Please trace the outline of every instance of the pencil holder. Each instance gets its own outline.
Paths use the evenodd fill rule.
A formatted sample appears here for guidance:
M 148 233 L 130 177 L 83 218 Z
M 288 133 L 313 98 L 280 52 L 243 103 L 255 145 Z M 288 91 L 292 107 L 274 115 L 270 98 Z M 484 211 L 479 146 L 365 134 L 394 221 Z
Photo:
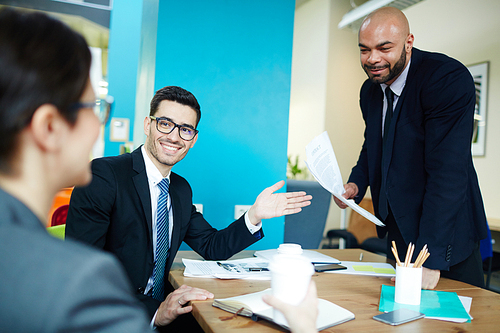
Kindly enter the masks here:
M 422 275 L 422 267 L 418 268 L 413 268 L 411 264 L 409 267 L 400 266 L 396 266 L 395 296 L 395 303 L 414 305 L 420 305 L 421 297 Z

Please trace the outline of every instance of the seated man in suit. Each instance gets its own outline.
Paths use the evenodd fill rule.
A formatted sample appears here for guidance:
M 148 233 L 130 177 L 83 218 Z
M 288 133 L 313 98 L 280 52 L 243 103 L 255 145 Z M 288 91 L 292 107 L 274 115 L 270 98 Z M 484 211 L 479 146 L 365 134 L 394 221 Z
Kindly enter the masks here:
M 53 198 L 59 189 L 73 184 L 86 185 L 91 179 L 89 153 L 99 134 L 100 122 L 93 109 L 96 103 L 89 76 L 91 57 L 88 46 L 83 37 L 60 22 L 40 13 L 20 13 L 11 9 L 1 9 L 0 14 L 0 251 L 2 255 L 0 262 L 0 332 L 150 332 L 150 322 L 143 307 L 132 294 L 131 285 L 120 263 L 111 255 L 69 240 L 62 241 L 49 235 L 45 227 Z M 212 296 L 208 291 L 184 287 L 185 297 L 202 300 Z M 157 326 L 169 324 L 170 314 L 162 309 L 154 319 Z M 109 114 L 109 105 L 102 110 Z
M 200 106 L 193 94 L 179 87 L 169 86 L 157 91 L 151 102 L 150 115 L 144 119 L 144 131 L 147 137 L 145 145 L 128 154 L 97 159 L 92 162 L 93 180 L 89 186 L 75 189 L 72 194 L 67 220 L 66 235 L 93 245 L 115 254 L 125 267 L 137 296 L 146 306 L 152 317 L 169 291 L 173 289 L 167 278 L 174 258 L 183 240 L 204 258 L 210 260 L 225 260 L 262 238 L 261 220 L 299 212 L 301 208 L 310 204 L 311 197 L 304 192 L 274 193 L 284 185 L 282 181 L 264 190 L 246 214 L 226 228 L 218 231 L 208 223 L 192 204 L 192 191 L 188 181 L 171 171 L 173 166 L 185 157 L 198 138 L 197 126 L 201 116 Z M 175 312 L 191 299 L 172 297 L 168 308 Z
M 381 239 L 388 232 L 387 256 L 394 258 L 389 244 L 395 240 L 401 257 L 411 242 L 416 246 L 412 262 L 423 247 L 427 244 L 430 255 L 423 268 L 422 288 L 433 289 L 437 284 L 441 276 L 480 286 L 484 284 L 481 256 L 479 250 L 479 241 L 487 236 L 486 218 L 481 194 L 471 154 L 471 145 L 476 95 L 472 76 L 463 64 L 443 54 L 422 51 L 413 47 L 414 36 L 410 32 L 408 21 L 401 11 L 392 7 L 384 7 L 368 15 L 363 22 L 358 35 L 361 63 L 368 77 L 360 91 L 360 104 L 366 126 L 363 144 L 358 161 L 349 178 L 344 196 L 349 199 L 354 198 L 359 203 L 370 186 L 376 216 L 387 224 L 383 228 L 377 227 Z M 335 199 L 340 208 L 345 208 L 345 204 Z

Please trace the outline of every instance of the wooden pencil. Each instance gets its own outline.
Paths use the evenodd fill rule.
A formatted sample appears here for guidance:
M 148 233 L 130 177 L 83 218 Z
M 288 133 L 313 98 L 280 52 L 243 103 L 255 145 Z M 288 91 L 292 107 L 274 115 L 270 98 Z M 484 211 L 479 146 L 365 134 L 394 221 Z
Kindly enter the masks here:
M 414 263 L 414 267 L 417 267 L 418 264 L 425 254 L 425 245 L 424 248 L 421 250 Z
M 410 252 L 412 243 L 410 242 L 408 246 L 408 247 L 405 257 L 405 261 L 404 266 L 407 267 L 408 267 L 409 261 L 409 257 L 408 259 Z
M 429 251 L 427 254 L 426 252 L 426 254 L 420 262 L 417 268 L 423 267 L 422 266 L 423 264 L 427 259 L 430 255 Z
M 402 266 L 400 260 L 398 256 L 397 250 L 393 247 L 391 247 L 391 249 L 394 255 L 398 266 Z
M 395 241 L 393 239 L 392 244 L 392 251 L 394 255 L 399 266 L 402 266 L 400 261 L 399 258 L 399 257 Z
M 411 263 L 411 260 L 414 252 L 415 246 L 415 244 L 412 244 L 410 249 L 409 260 L 408 267 Z

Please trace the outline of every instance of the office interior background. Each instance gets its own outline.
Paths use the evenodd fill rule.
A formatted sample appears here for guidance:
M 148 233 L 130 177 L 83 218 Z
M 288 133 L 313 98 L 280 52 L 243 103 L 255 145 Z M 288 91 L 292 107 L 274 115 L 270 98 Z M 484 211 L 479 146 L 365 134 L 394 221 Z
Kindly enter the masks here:
M 5 5 L 50 12 L 84 34 L 102 60 L 96 64 L 103 76 L 95 80 L 94 88 L 102 93 L 106 91 L 115 98 L 112 120 L 104 129 L 93 156 L 117 155 L 125 149 L 134 149 L 144 142 L 143 121 L 149 112 L 149 103 L 156 90 L 167 85 L 178 85 L 194 93 L 201 105 L 202 115 L 198 142 L 183 161 L 174 167 L 174 171 L 188 179 L 194 191 L 193 201 L 203 205 L 204 216 L 215 228 L 223 228 L 234 220 L 234 205 L 251 205 L 261 190 L 287 177 L 287 157 L 298 158 L 300 168 L 305 168 L 305 146 L 316 136 L 327 130 L 345 182 L 357 159 L 363 139 L 364 125 L 358 103 L 359 89 L 366 76 L 360 66 L 356 32 L 349 28 L 338 29 L 338 24 L 354 5 L 361 6 L 366 0 L 125 0 L 13 0 L 0 2 L 0 6 Z M 485 134 L 483 155 L 474 157 L 488 219 L 500 225 L 499 187 L 500 141 L 500 93 L 500 40 L 498 36 L 500 5 L 498 0 L 422 0 L 403 10 L 409 20 L 417 48 L 444 53 L 459 60 L 466 65 L 488 62 L 488 86 L 485 117 L 479 122 Z M 263 222 L 266 237 L 249 249 L 275 248 L 283 241 L 284 217 Z M 332 202 L 324 232 L 340 226 L 340 209 Z

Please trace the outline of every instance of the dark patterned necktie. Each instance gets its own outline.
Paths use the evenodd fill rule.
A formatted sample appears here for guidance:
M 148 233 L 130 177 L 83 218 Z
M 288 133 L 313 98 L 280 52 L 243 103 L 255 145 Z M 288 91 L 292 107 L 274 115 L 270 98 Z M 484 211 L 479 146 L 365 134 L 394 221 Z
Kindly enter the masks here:
M 386 144 L 388 137 L 389 130 L 393 114 L 393 100 L 394 94 L 390 88 L 386 86 L 385 93 L 387 100 L 387 106 L 385 119 L 384 124 L 384 130 L 382 148 L 382 153 L 386 148 Z M 382 177 L 379 199 L 379 214 L 384 221 L 388 215 L 388 204 L 386 190 L 386 178 Z M 382 154 L 382 173 L 384 169 L 384 154 Z
M 388 86 L 385 90 L 385 94 L 387 99 L 387 107 L 384 125 L 383 144 L 383 148 L 385 148 L 385 142 L 386 142 L 393 114 L 393 102 L 394 94 L 391 89 Z

